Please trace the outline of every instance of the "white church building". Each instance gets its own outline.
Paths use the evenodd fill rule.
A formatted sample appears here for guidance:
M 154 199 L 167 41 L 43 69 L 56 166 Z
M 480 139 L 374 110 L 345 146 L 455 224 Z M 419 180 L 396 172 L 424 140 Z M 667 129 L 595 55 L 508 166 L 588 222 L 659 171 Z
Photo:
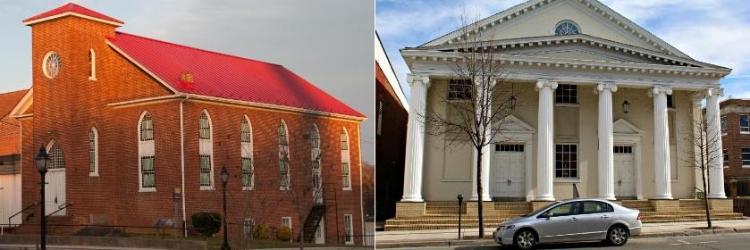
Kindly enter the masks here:
M 458 193 L 470 200 L 501 201 L 554 201 L 573 197 L 574 184 L 581 197 L 598 197 L 613 200 L 666 200 L 695 199 L 697 193 L 703 192 L 699 171 L 694 168 L 696 123 L 704 111 L 709 133 L 719 133 L 719 99 L 722 94 L 719 81 L 730 73 L 731 69 L 696 60 L 596 0 L 530 0 L 418 46 L 403 48 L 401 53 L 409 68 L 410 100 L 403 198 L 397 206 L 399 216 L 421 212 L 426 202 L 455 201 Z M 445 136 L 430 134 L 419 114 L 446 113 L 445 100 L 461 101 L 462 95 L 456 93 L 465 89 L 466 81 L 455 80 L 455 67 L 462 57 L 458 52 L 478 33 L 482 32 L 482 42 L 496 52 L 494 60 L 502 64 L 505 82 L 512 82 L 518 100 L 514 112 L 506 118 L 503 130 L 483 152 L 482 164 L 484 196 L 477 197 L 475 177 L 476 153 L 471 145 L 450 142 Z M 721 156 L 710 161 L 709 198 L 726 199 Z M 713 152 L 721 152 L 721 142 L 714 144 Z

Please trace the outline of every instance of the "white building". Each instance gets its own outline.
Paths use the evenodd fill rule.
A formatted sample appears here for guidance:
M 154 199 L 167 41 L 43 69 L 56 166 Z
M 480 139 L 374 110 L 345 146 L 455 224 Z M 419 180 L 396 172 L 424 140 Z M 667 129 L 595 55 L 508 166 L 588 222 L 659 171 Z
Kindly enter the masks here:
M 503 64 L 504 82 L 513 82 L 518 100 L 517 108 L 507 119 L 502 134 L 493 139 L 496 143 L 483 149 L 482 169 L 483 179 L 484 200 L 550 201 L 571 198 L 575 183 L 582 197 L 599 197 L 607 199 L 672 200 L 693 198 L 702 187 L 693 165 L 695 121 L 701 113 L 701 102 L 705 101 L 709 132 L 719 133 L 719 98 L 722 92 L 718 81 L 731 72 L 728 68 L 697 61 L 596 0 L 530 0 L 416 47 L 402 49 L 401 53 L 411 71 L 408 79 L 411 89 L 403 197 L 397 213 L 405 214 L 422 210 L 425 201 L 454 201 L 457 194 L 477 199 L 473 166 L 475 153 L 469 144 L 451 143 L 443 136 L 425 134 L 426 129 L 418 114 L 446 112 L 445 99 L 461 99 L 448 94 L 462 89 L 462 81 L 455 81 L 455 67 L 462 57 L 456 52 L 481 31 L 481 40 L 497 51 L 493 59 Z M 717 157 L 711 164 L 709 198 L 725 198 L 721 158 Z

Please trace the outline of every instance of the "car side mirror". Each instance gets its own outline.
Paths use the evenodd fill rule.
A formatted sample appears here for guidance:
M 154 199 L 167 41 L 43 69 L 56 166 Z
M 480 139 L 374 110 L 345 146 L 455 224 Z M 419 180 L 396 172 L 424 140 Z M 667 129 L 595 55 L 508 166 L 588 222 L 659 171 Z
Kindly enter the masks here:
M 542 214 L 538 217 L 541 218 L 543 218 L 549 220 L 551 216 L 551 213 L 550 212 L 546 212 Z

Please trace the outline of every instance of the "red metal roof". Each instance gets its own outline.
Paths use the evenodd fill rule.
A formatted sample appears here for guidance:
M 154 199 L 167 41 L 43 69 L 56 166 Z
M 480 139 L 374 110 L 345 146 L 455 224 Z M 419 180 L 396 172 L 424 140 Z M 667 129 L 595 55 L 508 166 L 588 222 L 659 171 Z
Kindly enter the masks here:
M 364 115 L 353 109 L 282 66 L 264 62 L 185 46 L 119 32 L 113 37 L 109 38 L 110 43 L 148 71 L 177 91 L 184 93 L 258 103 L 276 105 L 335 114 L 364 118 Z M 193 82 L 189 83 L 181 80 L 184 73 L 192 74 Z
M 73 13 L 113 23 L 121 25 L 125 23 L 119 20 L 81 6 L 74 3 L 69 3 L 49 11 L 44 12 L 29 18 L 22 21 L 26 24 L 31 24 L 43 19 L 51 17 L 68 13 Z

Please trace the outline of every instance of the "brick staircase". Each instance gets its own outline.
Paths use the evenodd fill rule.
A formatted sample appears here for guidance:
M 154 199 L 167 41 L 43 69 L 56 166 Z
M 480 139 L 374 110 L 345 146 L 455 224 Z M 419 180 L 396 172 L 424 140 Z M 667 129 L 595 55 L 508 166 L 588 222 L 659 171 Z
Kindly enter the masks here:
M 420 230 L 447 229 L 455 229 L 458 225 L 458 203 L 454 202 L 435 201 L 425 203 L 424 215 L 409 217 L 398 217 L 387 220 L 385 226 L 385 231 Z M 640 210 L 642 222 L 646 223 L 665 222 L 684 222 L 705 220 L 705 213 L 702 200 L 680 200 L 678 211 L 665 211 L 657 212 L 649 200 L 624 200 L 620 201 L 623 206 Z M 527 213 L 532 210 L 532 204 L 528 202 L 492 202 L 484 205 L 484 221 L 485 227 L 494 227 L 507 220 Z M 476 204 L 464 202 L 461 207 L 462 227 L 477 227 Z M 744 218 L 742 214 L 729 211 L 712 211 L 712 220 L 727 220 Z

